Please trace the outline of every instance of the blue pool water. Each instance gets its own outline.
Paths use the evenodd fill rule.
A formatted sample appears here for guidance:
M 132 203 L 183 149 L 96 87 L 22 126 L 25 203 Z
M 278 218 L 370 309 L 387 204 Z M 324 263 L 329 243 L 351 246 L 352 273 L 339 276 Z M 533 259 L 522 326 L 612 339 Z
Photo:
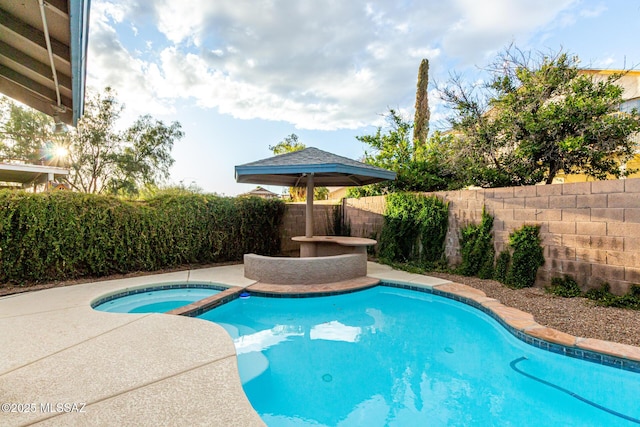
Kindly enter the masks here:
M 363 291 L 335 296 L 297 299 L 252 297 L 232 301 L 198 317 L 222 324 L 234 340 L 243 387 L 251 403 L 269 426 L 626 426 L 640 424 L 640 374 L 609 367 L 544 351 L 518 340 L 489 316 L 467 305 L 434 295 L 402 289 L 380 286 Z
M 100 304 L 94 307 L 94 309 L 107 312 L 128 313 L 162 313 L 187 305 L 191 303 L 218 293 L 221 291 L 213 288 L 199 287 L 184 287 L 180 288 L 152 290 L 123 296 Z

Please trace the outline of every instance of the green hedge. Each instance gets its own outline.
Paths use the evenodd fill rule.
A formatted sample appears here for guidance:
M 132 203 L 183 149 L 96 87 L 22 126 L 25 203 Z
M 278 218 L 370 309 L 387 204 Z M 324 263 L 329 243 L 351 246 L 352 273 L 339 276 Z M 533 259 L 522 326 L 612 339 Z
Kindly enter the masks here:
M 410 262 L 420 265 L 430 265 L 444 259 L 444 250 L 445 238 L 448 226 L 448 205 L 434 196 L 428 197 L 420 194 L 404 193 L 391 193 L 386 198 L 387 205 L 380 240 L 380 256 L 383 260 L 393 262 Z
M 462 228 L 460 238 L 460 248 L 462 260 L 461 264 L 456 271 L 465 276 L 477 276 L 482 279 L 489 279 L 493 277 L 495 252 L 492 232 L 494 219 L 483 207 L 481 224 L 470 224 Z
M 519 229 L 510 234 L 509 246 L 513 249 L 513 253 L 506 277 L 506 285 L 513 288 L 519 289 L 534 286 L 538 269 L 543 266 L 545 261 L 543 251 L 543 247 L 541 246 L 540 229 L 540 225 L 524 225 Z
M 68 192 L 57 192 L 36 194 L 11 191 L 0 191 L 0 283 L 26 284 L 137 271 L 151 271 L 186 264 L 242 260 L 242 254 L 251 252 L 271 256 L 280 250 L 280 225 L 285 211 L 282 201 L 265 200 L 257 198 L 225 198 L 209 195 L 161 195 L 145 201 L 130 201 L 109 197 Z

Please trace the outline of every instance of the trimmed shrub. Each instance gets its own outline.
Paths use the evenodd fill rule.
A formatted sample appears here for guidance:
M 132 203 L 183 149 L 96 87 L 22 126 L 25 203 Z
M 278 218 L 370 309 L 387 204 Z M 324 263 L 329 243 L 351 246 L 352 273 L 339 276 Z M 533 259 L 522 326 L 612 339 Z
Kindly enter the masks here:
M 461 274 L 467 276 L 476 276 L 483 279 L 493 278 L 493 267 L 495 255 L 492 232 L 493 222 L 493 217 L 483 209 L 481 223 L 479 224 L 469 224 L 461 230 L 460 240 L 462 261 L 457 270 Z
M 631 309 L 640 310 L 640 285 L 632 285 L 627 294 L 620 296 L 614 294 L 610 292 L 610 286 L 608 283 L 604 283 L 600 288 L 591 289 L 586 292 L 584 296 L 596 302 L 596 304 L 609 307 L 626 308 Z
M 0 191 L 0 283 L 24 284 L 141 271 L 152 271 L 184 264 L 217 262 L 241 260 L 244 253 L 252 252 L 267 255 L 278 253 L 280 246 L 280 226 L 284 212 L 284 202 L 254 198 L 230 198 L 194 194 L 180 195 L 162 194 L 145 201 L 129 201 L 111 197 L 70 192 L 32 193 L 9 191 Z
M 494 273 L 494 279 L 502 283 L 506 283 L 508 270 L 510 265 L 511 260 L 511 256 L 509 251 L 505 249 L 505 250 L 501 251 L 497 258 Z
M 525 225 L 521 228 L 513 232 L 510 236 L 510 246 L 513 250 L 512 260 L 506 278 L 506 285 L 517 289 L 534 286 L 538 268 L 544 264 L 543 250 L 539 233 L 540 227 L 532 225 Z
M 388 262 L 411 262 L 420 265 L 432 265 L 444 258 L 444 246 L 448 223 L 448 205 L 437 198 L 433 196 L 428 197 L 420 194 L 404 193 L 392 193 L 386 197 L 387 204 L 383 227 L 381 232 L 379 249 L 380 257 Z
M 545 287 L 546 292 L 557 296 L 569 298 L 580 296 L 582 295 L 582 292 L 575 280 L 571 276 L 566 275 L 562 278 L 556 277 L 551 280 L 551 284 Z
M 638 310 L 640 310 L 640 285 L 631 285 L 631 286 L 627 294 L 619 297 L 617 299 L 615 307 L 628 308 Z

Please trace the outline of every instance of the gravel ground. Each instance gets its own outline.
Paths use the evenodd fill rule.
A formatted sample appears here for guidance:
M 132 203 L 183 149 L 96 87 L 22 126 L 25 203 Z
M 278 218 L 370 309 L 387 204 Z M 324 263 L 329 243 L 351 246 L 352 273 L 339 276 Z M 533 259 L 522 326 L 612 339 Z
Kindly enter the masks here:
M 627 344 L 636 346 L 640 346 L 640 311 L 625 309 L 596 306 L 593 301 L 581 297 L 571 298 L 563 298 L 548 294 L 541 288 L 529 288 L 517 290 L 510 289 L 498 282 L 494 281 L 443 273 L 428 272 L 427 275 L 446 279 L 450 281 L 467 285 L 483 291 L 488 297 L 494 298 L 506 305 L 532 314 L 538 323 L 579 337 L 593 338 Z

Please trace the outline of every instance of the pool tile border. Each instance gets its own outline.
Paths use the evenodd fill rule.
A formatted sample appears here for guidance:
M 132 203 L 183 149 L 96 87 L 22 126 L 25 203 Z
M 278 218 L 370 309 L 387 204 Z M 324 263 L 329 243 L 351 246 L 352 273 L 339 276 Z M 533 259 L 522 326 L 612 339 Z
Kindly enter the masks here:
M 123 291 L 118 291 L 99 298 L 91 302 L 91 307 L 95 309 L 98 305 L 106 303 L 119 298 L 140 293 L 162 290 L 176 289 L 191 288 L 210 289 L 222 291 L 229 289 L 229 286 L 220 284 L 208 283 L 181 282 L 179 283 L 170 283 L 151 285 L 139 288 L 133 288 Z
M 364 278 L 354 279 L 329 284 L 307 285 L 288 285 L 272 284 L 257 282 L 244 288 L 238 287 L 229 288 L 222 292 L 165 313 L 190 317 L 197 317 L 205 312 L 238 298 L 244 293 L 250 296 L 259 296 L 275 298 L 303 298 L 329 296 L 354 292 L 379 285 L 380 279 L 365 277 Z
M 640 347 L 589 338 L 578 337 L 538 324 L 531 314 L 503 304 L 497 300 L 486 296 L 484 292 L 469 286 L 457 283 L 448 283 L 432 285 L 388 279 L 367 277 L 342 282 L 314 285 L 279 285 L 257 282 L 246 287 L 232 287 L 201 283 L 187 283 L 158 285 L 135 289 L 107 296 L 93 302 L 92 307 L 118 297 L 152 290 L 191 287 L 214 288 L 222 291 L 217 294 L 167 312 L 169 314 L 196 317 L 214 308 L 236 299 L 244 293 L 254 296 L 260 296 L 276 298 L 300 298 L 330 296 L 354 292 L 378 286 L 385 286 L 406 289 L 441 296 L 468 305 L 479 310 L 494 319 L 510 333 L 520 340 L 537 348 L 570 357 L 637 373 L 640 373 Z

